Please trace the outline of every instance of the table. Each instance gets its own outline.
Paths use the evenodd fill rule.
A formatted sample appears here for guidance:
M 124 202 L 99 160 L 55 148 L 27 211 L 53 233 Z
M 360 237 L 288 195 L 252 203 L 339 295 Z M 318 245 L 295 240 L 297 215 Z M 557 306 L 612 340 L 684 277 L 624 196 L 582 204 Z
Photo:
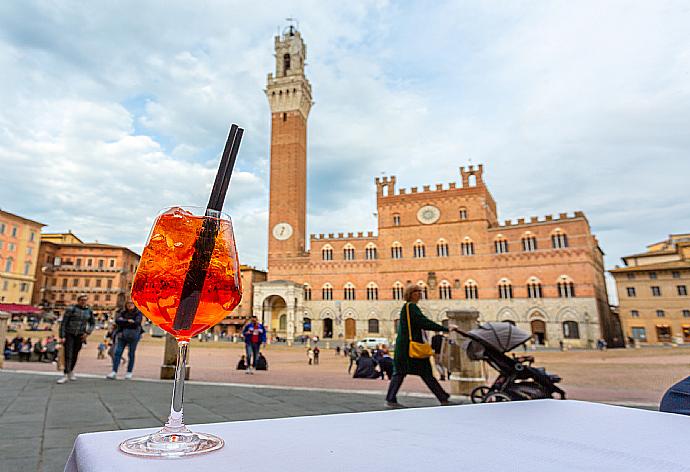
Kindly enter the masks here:
M 190 428 L 222 436 L 227 443 L 222 450 L 205 455 L 175 460 L 141 459 L 124 455 L 116 448 L 122 440 L 155 430 L 147 429 L 84 434 L 78 436 L 66 467 L 66 472 L 93 471 L 247 471 L 392 471 L 531 471 L 690 471 L 687 451 L 690 434 L 690 417 L 608 405 L 566 400 L 538 400 L 534 401 L 455 406 L 208 424 Z

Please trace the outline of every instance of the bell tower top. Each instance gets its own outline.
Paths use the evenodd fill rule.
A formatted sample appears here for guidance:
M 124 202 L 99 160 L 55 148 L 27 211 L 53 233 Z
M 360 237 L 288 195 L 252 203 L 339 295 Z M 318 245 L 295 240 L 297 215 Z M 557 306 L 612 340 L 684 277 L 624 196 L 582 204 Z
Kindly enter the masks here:
M 280 113 L 298 111 L 307 119 L 312 103 L 311 86 L 305 75 L 306 46 L 300 33 L 294 25 L 290 25 L 283 31 L 282 35 L 274 37 L 275 61 L 276 59 L 275 73 L 268 73 L 266 92 L 272 113 Z

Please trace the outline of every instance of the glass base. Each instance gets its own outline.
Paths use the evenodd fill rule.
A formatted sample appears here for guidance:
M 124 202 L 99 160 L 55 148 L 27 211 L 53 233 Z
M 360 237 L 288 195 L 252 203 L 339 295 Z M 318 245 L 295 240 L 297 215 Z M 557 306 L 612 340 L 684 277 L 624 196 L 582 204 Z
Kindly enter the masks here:
M 223 439 L 210 434 L 193 432 L 183 426 L 182 428 L 172 428 L 166 427 L 155 433 L 149 435 L 132 438 L 122 442 L 119 447 L 122 452 L 132 455 L 141 457 L 164 458 L 177 458 L 206 453 L 221 449 L 224 445 Z

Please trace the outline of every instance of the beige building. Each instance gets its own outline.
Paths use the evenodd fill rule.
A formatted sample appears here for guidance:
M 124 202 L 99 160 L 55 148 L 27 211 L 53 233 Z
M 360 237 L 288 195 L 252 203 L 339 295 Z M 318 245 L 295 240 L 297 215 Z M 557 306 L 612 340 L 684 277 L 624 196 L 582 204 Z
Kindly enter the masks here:
M 4 211 L 0 209 L 0 303 L 27 305 L 31 303 L 32 293 L 34 289 L 36 268 L 38 258 L 41 230 L 44 224 Z
M 687 293 L 690 288 L 690 234 L 671 235 L 666 240 L 649 245 L 646 252 L 623 257 L 624 266 L 610 271 L 615 279 L 619 301 L 619 314 L 624 335 L 637 340 L 642 343 L 651 343 L 690 342 L 690 298 Z
M 377 231 L 357 231 L 334 234 L 312 234 L 308 239 L 306 232 L 307 120 L 311 105 L 311 86 L 305 75 L 306 47 L 299 32 L 291 28 L 275 40 L 276 71 L 268 76 L 266 93 L 271 109 L 271 131 L 268 281 L 254 286 L 254 313 L 261 318 L 273 335 L 290 339 L 306 334 L 344 341 L 369 336 L 394 338 L 405 285 L 411 283 L 424 287 L 423 311 L 436 322 L 445 322 L 448 310 L 477 309 L 485 321 L 510 321 L 531 332 L 541 345 L 557 346 L 562 341 L 567 345 L 587 347 L 604 335 L 613 345 L 615 336 L 610 315 L 604 276 L 603 253 L 584 213 L 578 212 L 499 222 L 497 206 L 486 183 L 483 166 L 460 168 L 459 181 L 405 189 L 396 187 L 396 176 L 375 179 L 378 222 Z
M 34 303 L 60 314 L 65 307 L 75 303 L 79 294 L 83 293 L 87 295 L 89 304 L 97 315 L 110 315 L 123 306 L 130 293 L 134 276 L 140 256 L 129 249 L 125 247 L 99 243 L 86 243 L 70 232 L 43 234 L 40 252 L 38 258 L 37 282 L 33 295 Z

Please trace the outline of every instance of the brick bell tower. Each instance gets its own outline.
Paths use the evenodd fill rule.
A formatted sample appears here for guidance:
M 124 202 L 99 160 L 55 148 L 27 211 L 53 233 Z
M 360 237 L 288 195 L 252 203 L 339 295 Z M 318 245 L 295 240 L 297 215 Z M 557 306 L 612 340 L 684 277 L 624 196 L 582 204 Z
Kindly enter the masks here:
M 303 255 L 305 250 L 306 228 L 306 167 L 307 119 L 312 103 L 311 86 L 304 73 L 306 54 L 306 46 L 295 26 L 288 26 L 281 36 L 275 36 L 275 74 L 268 73 L 266 93 L 272 113 L 270 158 L 270 183 L 268 269 L 292 258 Z

